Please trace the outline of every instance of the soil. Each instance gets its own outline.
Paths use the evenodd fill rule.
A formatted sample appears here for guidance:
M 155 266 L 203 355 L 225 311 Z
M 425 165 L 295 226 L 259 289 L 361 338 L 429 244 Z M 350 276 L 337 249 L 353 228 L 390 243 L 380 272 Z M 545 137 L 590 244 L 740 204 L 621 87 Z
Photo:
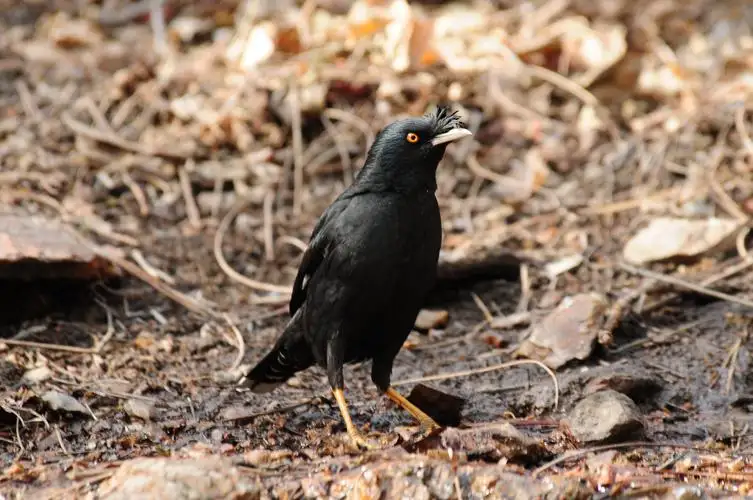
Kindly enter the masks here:
M 272 394 L 256 395 L 236 388 L 235 380 L 267 350 L 287 321 L 285 294 L 248 288 L 224 272 L 213 249 L 220 221 L 244 191 L 252 199 L 223 236 L 221 251 L 233 269 L 258 281 L 290 285 L 300 253 L 294 240 L 305 242 L 317 217 L 348 179 L 337 155 L 317 172 L 307 171 L 302 213 L 295 213 L 288 125 L 267 110 L 267 90 L 252 89 L 239 98 L 245 108 L 240 119 L 257 139 L 251 150 L 241 151 L 237 132 L 170 120 L 165 103 L 179 94 L 214 56 L 211 42 L 185 45 L 178 58 L 186 75 L 158 77 L 159 63 L 123 49 L 133 43 L 151 45 L 148 23 L 110 29 L 104 36 L 109 45 L 68 52 L 67 64 L 56 64 L 40 47 L 51 37 L 42 23 L 54 15 L 38 2 L 0 2 L 0 100 L 3 104 L 0 119 L 0 202 L 5 211 L 61 217 L 97 243 L 132 250 L 119 235 L 136 239 L 142 255 L 172 288 L 194 299 L 207 299 L 212 315 L 189 310 L 131 274 L 101 282 L 52 278 L 2 284 L 8 311 L 3 317 L 1 337 L 53 345 L 34 348 L 0 343 L 0 491 L 7 498 L 71 498 L 104 492 L 120 469 L 134 459 L 213 460 L 207 470 L 231 471 L 262 496 L 344 497 L 336 482 L 369 470 L 376 478 L 362 498 L 417 494 L 394 478 L 418 476 L 434 497 L 564 496 L 597 498 L 621 492 L 647 496 L 680 495 L 682 483 L 698 484 L 710 496 L 744 494 L 753 483 L 753 433 L 750 429 L 753 398 L 748 333 L 753 313 L 743 305 L 674 287 L 652 289 L 621 318 L 609 346 L 598 346 L 590 357 L 556 369 L 560 397 L 556 409 L 554 383 L 540 367 L 526 365 L 426 382 L 428 386 L 463 399 L 460 429 L 505 421 L 545 447 L 540 456 L 466 454 L 459 464 L 420 434 L 411 417 L 375 392 L 367 366 L 346 367 L 346 393 L 355 423 L 386 449 L 367 453 L 350 449 L 337 407 L 319 368 L 303 372 Z M 394 363 L 393 382 L 407 395 L 416 383 L 399 383 L 426 376 L 478 370 L 508 361 L 528 331 L 527 324 L 497 330 L 486 323 L 478 298 L 495 318 L 530 310 L 534 323 L 570 294 L 595 291 L 615 301 L 648 282 L 618 267 L 623 244 L 650 215 L 634 209 L 593 216 L 580 211 L 595 199 L 601 207 L 686 184 L 673 172 L 641 175 L 646 153 L 664 139 L 659 133 L 613 138 L 604 132 L 586 152 L 562 146 L 545 190 L 514 207 L 512 214 L 481 219 L 505 203 L 491 182 L 476 186 L 473 174 L 449 153 L 439 179 L 447 251 L 469 238 L 498 259 L 460 280 L 442 281 L 425 306 L 450 312 L 447 327 L 413 335 Z M 590 392 L 609 385 L 637 402 L 646 424 L 640 442 L 615 446 L 606 477 L 588 463 L 599 450 L 550 464 L 566 452 L 581 449 L 563 422 L 574 405 Z M 66 113 L 82 120 L 90 98 L 111 121 L 128 95 L 156 102 L 153 116 L 141 130 L 117 129 L 123 139 L 143 144 L 150 132 L 158 150 L 177 138 L 186 139 L 167 154 L 145 154 L 64 127 Z M 502 163 L 527 147 L 544 148 L 520 131 L 521 121 L 491 113 L 476 134 L 487 164 Z M 658 264 L 654 269 L 698 283 L 740 262 L 733 249 L 692 262 Z M 198 200 L 220 190 L 224 205 L 216 212 L 200 203 L 198 227 L 190 219 L 177 173 L 188 157 L 201 167 L 190 171 L 188 188 Z M 212 162 L 228 172 L 237 161 L 266 146 L 274 150 L 236 182 L 214 180 Z M 586 238 L 584 264 L 551 281 L 539 264 L 571 253 Z M 720 122 L 708 116 L 698 122 L 691 141 L 700 155 L 719 137 Z M 354 114 L 376 124 L 372 94 L 340 89 Z M 753 297 L 749 271 L 714 283 L 714 289 L 739 297 Z M 75 398 L 87 411 L 55 410 L 41 397 L 50 389 Z M 303 140 L 307 145 L 326 135 L 315 115 L 304 115 Z M 597 170 L 638 142 L 642 151 L 605 173 Z M 221 75 L 205 74 L 206 94 L 228 96 Z M 275 244 L 265 248 L 265 206 L 271 205 Z M 728 193 L 742 207 L 750 188 L 742 182 Z M 56 2 L 72 19 L 87 18 L 72 2 Z M 680 148 L 664 155 L 666 163 L 681 162 L 692 153 Z M 366 143 L 354 138 L 352 165 L 359 166 Z M 224 315 L 239 329 L 245 354 L 237 367 L 238 341 Z M 40 381 L 23 379 L 39 366 L 50 369 Z M 111 229 L 98 232 L 86 214 L 94 214 Z M 422 107 L 418 97 L 398 110 L 408 113 Z M 530 264 L 497 258 L 507 253 L 530 259 Z M 640 307 L 662 298 L 667 301 L 649 313 Z M 118 77 L 100 67 L 109 61 L 121 70 Z M 84 353 L 55 349 L 60 345 L 92 349 Z M 465 262 L 489 261 L 478 254 L 464 255 Z M 561 144 L 583 139 L 569 130 Z M 19 43 L 39 52 L 18 55 Z M 481 108 L 476 97 L 463 101 L 470 108 Z M 19 88 L 27 88 L 35 103 L 25 101 Z M 729 149 L 740 140 L 730 132 Z M 441 72 L 441 86 L 453 80 Z M 436 489 L 450 480 L 452 490 Z

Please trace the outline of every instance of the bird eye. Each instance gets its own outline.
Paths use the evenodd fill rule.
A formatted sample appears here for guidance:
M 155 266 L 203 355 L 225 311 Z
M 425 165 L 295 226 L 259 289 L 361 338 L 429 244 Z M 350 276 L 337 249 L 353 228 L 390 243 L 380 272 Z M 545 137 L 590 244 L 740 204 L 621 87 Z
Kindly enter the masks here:
M 419 136 L 416 134 L 411 132 L 407 134 L 406 139 L 409 143 L 413 143 L 414 144 L 418 142 L 419 140 Z

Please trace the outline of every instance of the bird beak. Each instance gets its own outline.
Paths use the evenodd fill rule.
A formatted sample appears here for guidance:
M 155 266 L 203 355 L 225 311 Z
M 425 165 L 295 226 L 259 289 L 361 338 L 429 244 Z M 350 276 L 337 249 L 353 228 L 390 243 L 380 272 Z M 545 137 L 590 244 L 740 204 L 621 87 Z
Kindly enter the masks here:
M 431 141 L 432 146 L 436 146 L 447 143 L 456 141 L 465 137 L 473 135 L 470 130 L 463 128 L 455 128 L 448 131 L 435 136 Z

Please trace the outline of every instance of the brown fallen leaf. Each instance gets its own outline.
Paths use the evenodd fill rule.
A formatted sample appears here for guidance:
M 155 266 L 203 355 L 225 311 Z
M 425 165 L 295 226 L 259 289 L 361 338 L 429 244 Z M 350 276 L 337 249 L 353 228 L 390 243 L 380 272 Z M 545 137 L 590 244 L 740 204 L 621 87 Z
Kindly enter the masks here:
M 60 411 L 64 411 L 89 415 L 89 412 L 84 405 L 70 395 L 62 393 L 58 391 L 50 390 L 41 396 L 41 399 L 53 410 Z
M 590 355 L 598 335 L 599 327 L 603 320 L 603 316 L 607 309 L 608 305 L 606 298 L 596 293 L 584 293 L 563 299 L 559 306 L 538 323 L 534 325 L 530 336 L 523 342 L 516 352 L 517 356 L 540 360 L 552 369 L 557 369 L 573 359 L 584 360 Z
M 117 270 L 99 256 L 88 246 L 66 225 L 58 221 L 35 216 L 8 214 L 0 214 L 0 278 L 21 278 L 26 279 L 51 278 L 96 279 L 117 275 Z
M 640 265 L 645 263 L 675 259 L 697 259 L 709 254 L 733 247 L 736 233 L 741 226 L 741 222 L 733 219 L 711 218 L 698 220 L 667 217 L 661 217 L 651 221 L 648 226 L 641 230 L 628 241 L 623 250 L 623 256 L 628 263 Z

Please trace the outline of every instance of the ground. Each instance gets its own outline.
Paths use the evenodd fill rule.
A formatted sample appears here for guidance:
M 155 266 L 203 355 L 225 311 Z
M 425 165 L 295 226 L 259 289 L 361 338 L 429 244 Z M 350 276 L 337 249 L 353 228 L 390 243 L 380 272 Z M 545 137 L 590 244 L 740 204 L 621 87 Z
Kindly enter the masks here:
M 504 3 L 505 15 L 481 20 L 512 34 L 507 41 L 527 71 L 500 65 L 460 72 L 458 59 L 404 72 L 358 24 L 364 44 L 302 36 L 272 14 L 276 53 L 261 65 L 241 69 L 225 50 L 245 27 L 232 25 L 236 2 L 167 2 L 168 53 L 160 53 L 148 18 L 138 13 L 118 19 L 127 2 L 56 2 L 56 12 L 44 2 L 0 2 L 0 205 L 4 213 L 60 220 L 98 246 L 97 252 L 123 273 L 105 280 L 62 277 L 38 261 L 23 269 L 32 280 L 4 277 L 0 362 L 0 491 L 9 498 L 125 497 L 136 488 L 127 478 L 173 476 L 172 486 L 213 493 L 205 498 L 239 495 L 328 497 L 431 496 L 441 498 L 563 496 L 590 498 L 620 493 L 689 498 L 744 494 L 753 482 L 749 332 L 753 292 L 746 223 L 753 211 L 753 147 L 749 137 L 750 38 L 733 3 L 699 1 L 645 13 L 641 3 L 605 2 L 602 12 L 569 2 L 536 3 L 529 12 Z M 444 100 L 456 103 L 475 134 L 475 141 L 451 147 L 437 177 L 445 233 L 439 283 L 425 307 L 450 313 L 447 325 L 412 334 L 396 361 L 392 381 L 407 395 L 419 382 L 464 400 L 459 423 L 438 436 L 421 437 L 409 416 L 377 394 L 363 365 L 346 369 L 346 386 L 354 421 L 385 449 L 364 453 L 349 448 L 341 419 L 320 369 L 305 371 L 272 394 L 254 396 L 234 383 L 270 346 L 287 321 L 286 295 L 315 219 L 353 176 L 376 129 L 398 115 L 419 113 Z M 616 318 L 586 355 L 555 368 L 558 390 L 542 367 L 531 364 L 483 370 L 515 359 L 516 350 L 564 299 L 583 293 L 598 293 L 607 305 L 595 322 Z M 742 224 L 726 242 L 689 255 L 680 251 L 636 266 L 625 265 L 625 247 L 638 231 L 660 216 L 706 221 L 721 218 Z M 578 423 L 568 418 L 579 401 L 608 386 L 635 401 L 644 431 L 598 443 L 578 442 Z M 527 39 L 528 28 L 543 34 L 557 24 L 585 30 L 580 38 Z M 324 1 L 318 23 L 342 24 L 348 5 Z M 436 50 L 410 42 L 411 59 L 437 58 Z M 604 69 L 579 46 L 599 43 Z M 437 5 L 418 5 L 429 19 L 441 19 Z M 468 12 L 484 12 L 488 4 L 463 4 Z M 3 263 L 2 269 L 20 269 L 19 260 Z M 174 491 L 160 483 L 151 492 Z

